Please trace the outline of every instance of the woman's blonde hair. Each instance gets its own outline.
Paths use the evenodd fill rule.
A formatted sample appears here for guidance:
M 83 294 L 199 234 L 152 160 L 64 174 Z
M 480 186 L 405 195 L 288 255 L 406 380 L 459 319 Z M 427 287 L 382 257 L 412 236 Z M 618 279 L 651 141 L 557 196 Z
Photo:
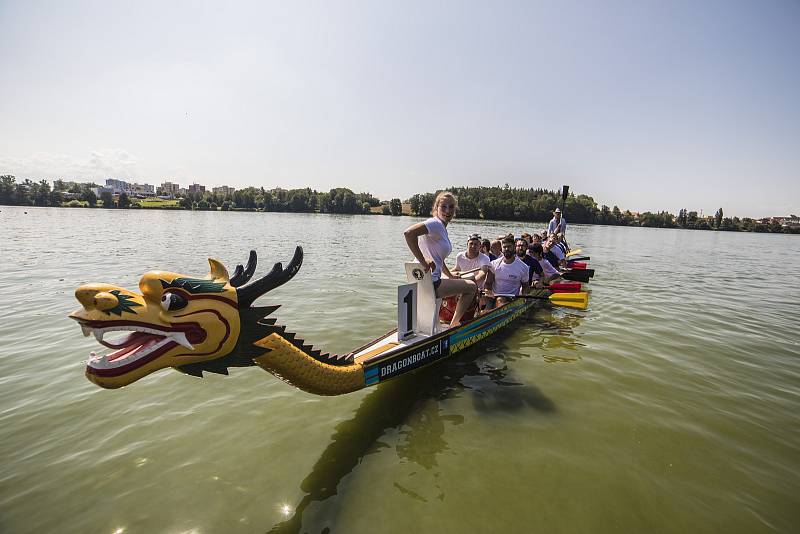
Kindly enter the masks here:
M 445 198 L 449 198 L 453 200 L 454 206 L 457 211 L 458 201 L 454 194 L 448 191 L 441 191 L 436 197 L 432 207 L 431 214 L 433 216 L 435 216 L 438 206 Z

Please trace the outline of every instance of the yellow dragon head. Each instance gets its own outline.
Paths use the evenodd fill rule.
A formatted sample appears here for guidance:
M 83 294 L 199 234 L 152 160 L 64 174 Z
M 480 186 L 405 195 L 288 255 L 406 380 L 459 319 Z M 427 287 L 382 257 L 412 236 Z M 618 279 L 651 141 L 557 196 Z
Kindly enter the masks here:
M 78 288 L 75 294 L 82 307 L 68 316 L 80 324 L 85 336 L 93 334 L 100 343 L 113 351 L 103 356 L 92 354 L 87 363 L 85 372 L 88 379 L 105 388 L 122 387 L 160 369 L 174 367 L 191 374 L 198 374 L 200 370 L 215 370 L 214 361 L 235 353 L 245 356 L 243 361 L 225 360 L 218 372 L 226 372 L 227 366 L 254 364 L 247 357 L 252 350 L 252 338 L 242 334 L 278 307 L 251 308 L 252 303 L 260 296 L 290 280 L 301 267 L 303 256 L 302 248 L 297 246 L 294 256 L 285 269 L 278 262 L 269 274 L 258 280 L 248 284 L 256 268 L 256 253 L 252 250 L 246 267 L 239 265 L 231 277 L 224 266 L 214 259 L 209 259 L 211 273 L 203 279 L 165 271 L 152 271 L 143 275 L 139 283 L 140 294 L 110 284 L 87 284 Z M 122 332 L 122 337 L 109 338 Z M 259 324 L 274 324 L 267 321 Z

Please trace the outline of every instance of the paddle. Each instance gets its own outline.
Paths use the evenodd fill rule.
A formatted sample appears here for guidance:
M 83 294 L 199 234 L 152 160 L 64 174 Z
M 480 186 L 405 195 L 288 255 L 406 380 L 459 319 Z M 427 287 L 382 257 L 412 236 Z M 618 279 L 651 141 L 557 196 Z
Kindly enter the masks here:
M 568 271 L 561 274 L 561 277 L 567 280 L 587 283 L 595 270 L 591 269 L 585 269 L 583 270 Z
M 554 293 L 573 292 L 580 292 L 581 288 L 581 282 L 564 282 L 562 283 L 552 283 L 545 288 Z
M 591 258 L 588 256 L 581 256 L 577 257 L 574 257 L 569 259 L 568 262 L 577 261 L 590 261 Z
M 567 253 L 566 256 L 568 258 L 574 255 L 576 255 L 582 252 L 582 249 L 576 249 Z
M 555 293 L 549 296 L 537 295 L 512 295 L 496 294 L 495 297 L 500 297 L 518 299 L 525 299 L 548 300 L 552 305 L 572 308 L 584 310 L 588 307 L 588 292 L 579 292 L 577 293 Z
M 475 278 L 475 276 L 467 276 L 465 275 L 470 275 L 478 272 L 483 270 L 483 267 L 479 267 L 477 268 L 476 268 L 460 272 L 458 275 L 458 278 L 467 279 L 471 280 Z
M 568 263 L 568 267 L 572 269 L 578 269 L 583 270 L 587 269 L 588 265 L 588 264 L 584 262 L 575 261 L 571 261 L 569 262 Z

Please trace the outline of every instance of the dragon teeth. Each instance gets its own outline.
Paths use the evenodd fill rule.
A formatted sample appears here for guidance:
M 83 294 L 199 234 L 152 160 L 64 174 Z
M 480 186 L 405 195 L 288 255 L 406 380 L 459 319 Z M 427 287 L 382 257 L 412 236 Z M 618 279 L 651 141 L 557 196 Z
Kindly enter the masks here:
M 83 326 L 80 328 L 82 329 L 82 333 L 84 337 L 89 337 L 92 331 L 91 327 Z
M 171 339 L 176 342 L 182 346 L 191 350 L 195 350 L 193 346 L 186 337 L 185 333 L 180 332 L 170 334 Z
M 95 337 L 98 342 L 102 342 L 104 333 L 94 328 L 93 333 Z

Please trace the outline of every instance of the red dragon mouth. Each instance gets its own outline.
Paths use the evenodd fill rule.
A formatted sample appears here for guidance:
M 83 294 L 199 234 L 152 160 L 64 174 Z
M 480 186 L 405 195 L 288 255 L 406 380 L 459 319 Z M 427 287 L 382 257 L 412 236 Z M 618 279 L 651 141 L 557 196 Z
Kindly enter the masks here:
M 100 376 L 116 376 L 127 373 L 152 361 L 177 346 L 182 346 L 191 351 L 195 350 L 193 345 L 204 341 L 207 333 L 196 323 L 183 323 L 169 327 L 157 327 L 147 324 L 125 321 L 91 321 L 79 320 L 85 337 L 93 334 L 100 344 L 114 350 L 110 353 L 102 356 L 92 353 L 87 363 L 86 372 Z M 114 332 L 126 332 L 130 333 L 112 341 L 103 340 L 105 335 Z

